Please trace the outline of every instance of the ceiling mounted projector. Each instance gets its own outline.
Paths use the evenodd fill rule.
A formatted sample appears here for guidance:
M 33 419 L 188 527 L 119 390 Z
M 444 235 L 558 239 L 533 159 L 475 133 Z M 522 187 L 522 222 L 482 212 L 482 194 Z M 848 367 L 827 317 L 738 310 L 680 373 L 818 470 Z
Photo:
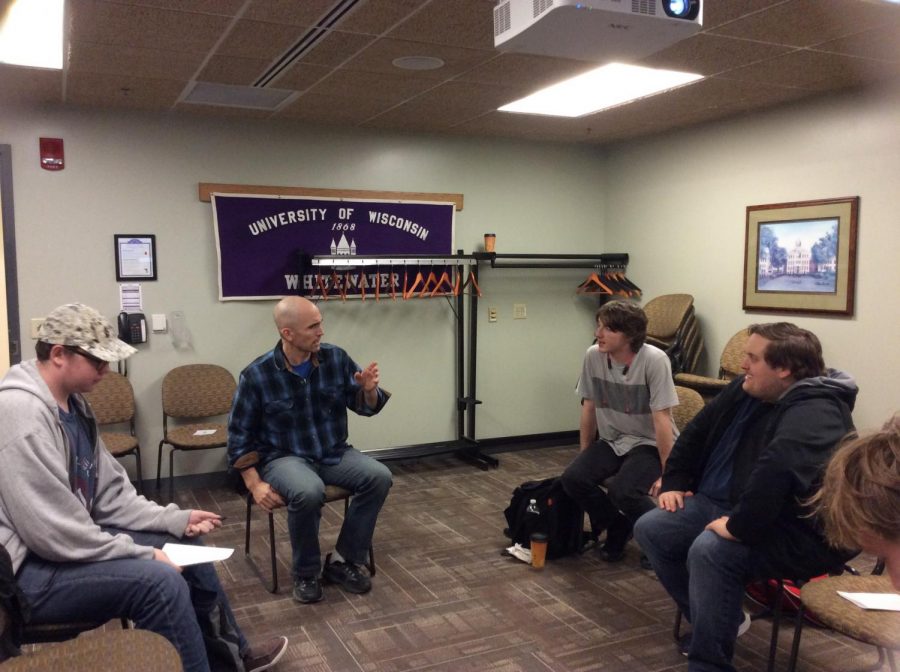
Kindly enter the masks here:
M 494 8 L 494 45 L 501 51 L 547 55 L 589 61 L 634 61 L 659 51 L 698 32 L 702 23 L 702 10 L 700 0 L 504 0 Z

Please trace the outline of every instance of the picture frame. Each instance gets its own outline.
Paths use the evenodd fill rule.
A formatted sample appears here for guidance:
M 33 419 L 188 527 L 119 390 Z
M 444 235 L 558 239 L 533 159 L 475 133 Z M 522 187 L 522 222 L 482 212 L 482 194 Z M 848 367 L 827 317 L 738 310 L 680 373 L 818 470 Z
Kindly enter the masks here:
M 743 300 L 743 310 L 850 316 L 854 313 L 857 234 L 860 197 L 856 196 L 808 201 L 748 206 L 746 210 L 746 225 Z
M 117 281 L 157 281 L 157 260 L 155 234 L 114 234 L 114 240 Z

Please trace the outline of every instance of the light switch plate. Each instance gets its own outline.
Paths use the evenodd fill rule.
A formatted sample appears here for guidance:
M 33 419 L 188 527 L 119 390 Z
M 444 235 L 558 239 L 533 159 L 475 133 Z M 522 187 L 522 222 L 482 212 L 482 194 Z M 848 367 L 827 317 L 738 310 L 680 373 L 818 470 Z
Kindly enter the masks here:
M 152 314 L 152 331 L 156 333 L 162 333 L 166 332 L 167 328 L 167 319 L 165 314 Z

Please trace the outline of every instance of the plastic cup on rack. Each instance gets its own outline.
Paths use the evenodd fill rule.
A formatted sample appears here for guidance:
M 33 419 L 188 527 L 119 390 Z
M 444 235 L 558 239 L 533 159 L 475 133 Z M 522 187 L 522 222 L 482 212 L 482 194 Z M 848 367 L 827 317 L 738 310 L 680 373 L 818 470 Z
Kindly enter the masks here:
M 494 253 L 495 249 L 496 235 L 492 233 L 485 233 L 484 236 L 484 248 L 485 252 L 490 253 Z

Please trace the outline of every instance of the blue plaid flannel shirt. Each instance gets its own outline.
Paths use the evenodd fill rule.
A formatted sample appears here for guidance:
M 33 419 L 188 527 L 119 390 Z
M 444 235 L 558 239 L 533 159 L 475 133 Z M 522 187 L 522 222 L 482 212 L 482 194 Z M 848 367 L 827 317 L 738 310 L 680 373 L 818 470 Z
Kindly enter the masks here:
M 228 429 L 228 462 L 232 468 L 241 457 L 255 451 L 259 453 L 259 466 L 279 457 L 294 455 L 325 464 L 337 464 L 348 447 L 347 408 L 362 416 L 371 416 L 380 412 L 391 394 L 379 387 L 377 406 L 373 410 L 365 404 L 362 388 L 354 381 L 353 374 L 361 370 L 343 349 L 323 342 L 319 352 L 312 355 L 313 367 L 307 380 L 294 373 L 285 359 L 280 341 L 273 350 L 256 359 L 241 374 L 230 415 Z

